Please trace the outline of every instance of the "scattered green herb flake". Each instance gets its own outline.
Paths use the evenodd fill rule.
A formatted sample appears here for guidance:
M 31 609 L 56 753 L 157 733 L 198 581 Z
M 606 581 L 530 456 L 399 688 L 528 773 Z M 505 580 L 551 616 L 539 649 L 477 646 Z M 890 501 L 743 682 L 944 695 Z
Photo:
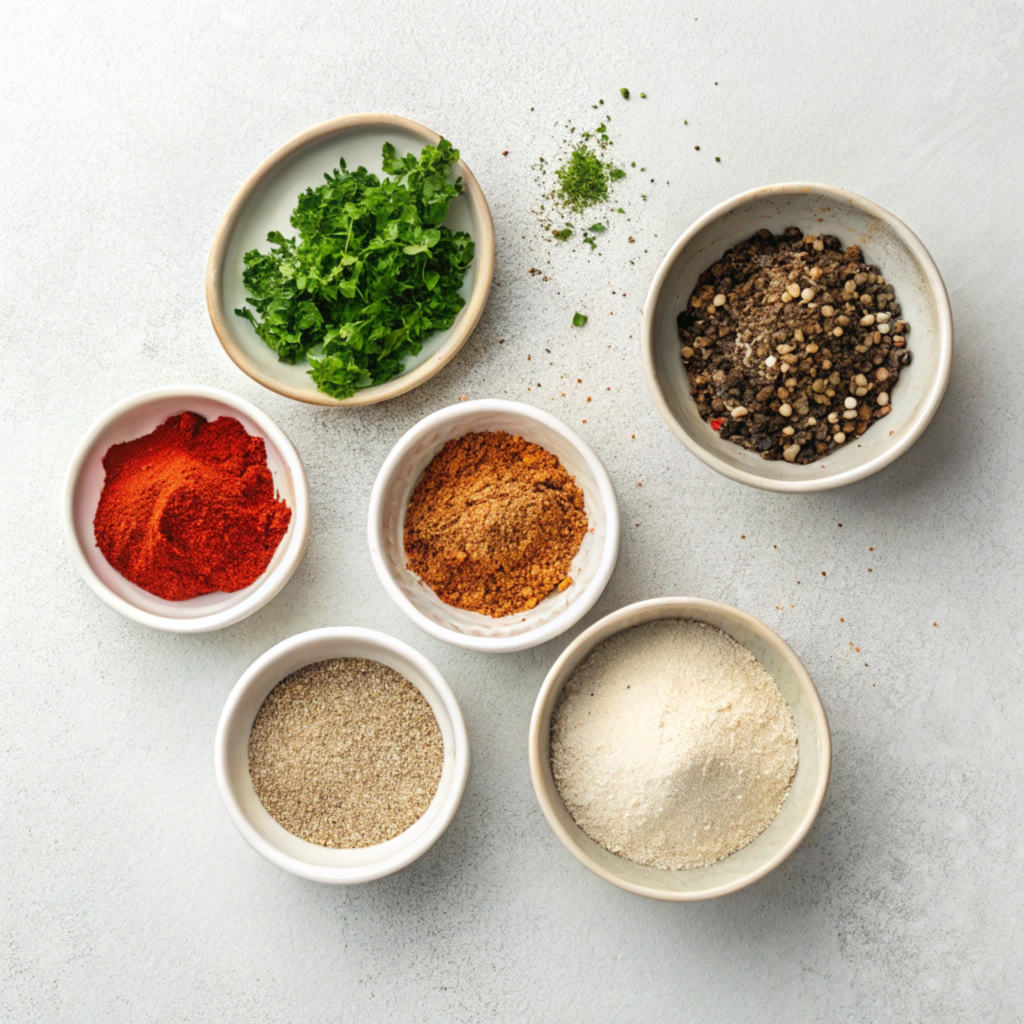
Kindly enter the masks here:
M 574 149 L 569 158 L 556 172 L 559 183 L 557 192 L 559 200 L 563 206 L 576 213 L 580 212 L 607 199 L 609 180 L 614 180 L 611 172 L 618 169 L 611 168 L 604 162 L 584 143 Z
M 350 173 L 343 158 L 322 184 L 301 194 L 289 221 L 298 237 L 286 238 L 279 230 L 268 233 L 269 253 L 253 249 L 244 255 L 243 279 L 248 305 L 234 312 L 251 323 L 258 336 L 287 364 L 309 359 L 311 375 L 319 390 L 338 399 L 349 398 L 359 389 L 384 383 L 403 372 L 406 357 L 418 354 L 427 336 L 450 327 L 466 301 L 459 293 L 475 250 L 470 235 L 441 226 L 452 200 L 463 191 L 461 180 L 449 181 L 449 175 L 460 154 L 443 138 L 436 146 L 426 145 L 420 155 L 398 156 L 390 142 L 383 145 L 383 180 L 361 167 Z
M 596 130 L 597 133 L 606 133 L 606 126 L 603 122 Z
M 573 317 L 572 323 L 574 327 L 582 327 L 587 323 L 588 319 L 586 315 L 576 312 Z
M 626 172 L 620 168 L 610 167 L 608 170 L 608 176 L 611 181 L 615 181 L 625 177 L 626 176 Z
M 641 198 L 643 201 L 647 201 L 647 197 L 644 193 L 643 195 L 642 193 Z
M 621 214 L 625 214 L 627 212 L 621 207 L 617 208 L 617 212 Z
M 721 162 L 721 158 L 716 156 L 715 159 L 715 161 L 720 163 Z
M 645 92 L 641 92 L 640 95 L 641 98 L 647 98 Z
M 596 233 L 603 232 L 607 230 L 605 225 L 599 222 L 591 226 L 586 230 Z
M 620 93 L 623 98 L 628 100 L 630 94 L 628 88 L 624 87 L 620 89 Z
M 553 230 L 553 234 L 556 239 L 560 241 L 566 241 L 574 234 L 570 227 L 565 227 L 560 230 Z
M 594 238 L 585 236 L 583 241 L 590 246 L 592 250 L 596 249 L 596 242 Z

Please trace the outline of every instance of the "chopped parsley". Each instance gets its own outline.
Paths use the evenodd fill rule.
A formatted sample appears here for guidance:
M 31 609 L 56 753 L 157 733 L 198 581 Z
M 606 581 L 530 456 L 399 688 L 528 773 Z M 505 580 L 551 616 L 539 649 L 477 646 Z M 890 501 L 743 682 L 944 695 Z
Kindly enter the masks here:
M 582 327 L 587 323 L 588 319 L 586 315 L 576 312 L 573 317 L 572 324 L 575 327 Z
M 474 257 L 474 244 L 469 235 L 442 226 L 451 201 L 464 190 L 460 179 L 449 181 L 450 170 L 460 155 L 444 138 L 436 146 L 426 145 L 420 155 L 398 156 L 390 142 L 383 145 L 383 180 L 361 167 L 349 172 L 343 158 L 322 184 L 301 194 L 290 219 L 299 241 L 274 230 L 266 237 L 272 248 L 267 254 L 255 249 L 245 253 L 243 279 L 249 305 L 234 312 L 251 322 L 258 336 L 288 364 L 308 358 L 311 375 L 319 390 L 338 399 L 350 398 L 356 390 L 384 383 L 403 372 L 406 357 L 418 354 L 428 335 L 450 328 L 466 301 L 460 294 L 465 272 Z
M 585 142 L 574 149 L 564 164 L 555 171 L 558 182 L 556 197 L 561 205 L 575 213 L 579 213 L 590 207 L 603 202 L 607 199 L 609 182 L 625 177 L 625 172 L 603 161 Z M 605 130 L 602 124 L 600 131 Z

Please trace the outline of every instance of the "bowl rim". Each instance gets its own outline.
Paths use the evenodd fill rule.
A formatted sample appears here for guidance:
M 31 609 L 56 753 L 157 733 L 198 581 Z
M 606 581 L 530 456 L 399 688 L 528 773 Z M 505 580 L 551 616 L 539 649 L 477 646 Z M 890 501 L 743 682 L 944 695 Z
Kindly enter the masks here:
M 359 627 L 322 627 L 293 635 L 273 646 L 253 662 L 233 686 L 220 716 L 215 739 L 214 766 L 218 788 L 230 818 L 250 847 L 278 868 L 308 880 L 328 884 L 358 884 L 382 878 L 404 868 L 427 852 L 447 829 L 458 810 L 466 788 L 471 756 L 467 729 L 459 704 L 448 683 L 430 660 L 406 643 L 376 630 Z M 413 663 L 435 688 L 451 720 L 455 738 L 453 755 L 454 775 L 451 789 L 431 826 L 406 848 L 375 864 L 335 867 L 307 864 L 284 852 L 257 832 L 242 809 L 229 782 L 227 733 L 239 712 L 239 705 L 266 666 L 285 654 L 304 648 L 324 638 L 376 643 Z
M 283 589 L 303 557 L 308 537 L 310 518 L 308 483 L 303 463 L 297 450 L 285 433 L 269 416 L 247 401 L 220 388 L 196 386 L 167 386 L 145 390 L 122 399 L 97 418 L 75 448 L 64 477 L 62 499 L 62 515 L 65 535 L 73 564 L 89 588 L 107 605 L 128 619 L 157 630 L 174 633 L 193 633 L 213 631 L 241 621 L 265 605 Z M 219 402 L 255 421 L 263 437 L 273 445 L 291 472 L 295 490 L 292 512 L 294 536 L 280 564 L 257 581 L 256 588 L 247 598 L 231 608 L 190 619 L 174 618 L 140 609 L 110 589 L 95 572 L 87 559 L 75 526 L 75 491 L 87 457 L 102 432 L 127 413 L 150 404 L 172 398 L 177 399 L 201 398 Z
M 641 330 L 641 344 L 645 376 L 655 406 L 671 430 L 698 459 L 729 479 L 764 490 L 786 493 L 809 493 L 843 486 L 865 478 L 882 469 L 908 450 L 923 433 L 937 410 L 948 383 L 952 361 L 953 337 L 952 317 L 948 293 L 936 264 L 918 236 L 896 215 L 865 197 L 844 188 L 817 183 L 797 183 L 767 185 L 747 190 L 715 206 L 692 224 L 672 246 L 662 261 L 648 291 L 643 311 Z M 939 357 L 924 401 L 899 438 L 876 455 L 859 466 L 806 479 L 788 480 L 771 479 L 733 466 L 696 443 L 671 412 L 656 372 L 654 353 L 653 322 L 654 310 L 668 274 L 683 250 L 702 229 L 728 213 L 766 194 L 794 194 L 817 192 L 857 206 L 886 223 L 900 236 L 924 271 L 937 306 L 939 326 Z
M 524 403 L 500 399 L 480 399 L 447 406 L 423 418 L 402 436 L 386 458 L 374 482 L 368 512 L 368 536 L 371 558 L 380 580 L 391 599 L 425 633 L 450 645 L 482 653 L 506 653 L 528 649 L 553 639 L 580 621 L 595 605 L 610 579 L 616 563 L 620 540 L 620 519 L 616 493 L 606 467 L 590 446 L 574 431 L 555 416 Z M 523 416 L 542 424 L 557 433 L 573 447 L 587 465 L 597 484 L 597 489 L 605 509 L 606 536 L 597 571 L 586 592 L 566 610 L 547 622 L 511 637 L 475 637 L 449 629 L 434 622 L 417 609 L 397 585 L 383 553 L 383 505 L 385 492 L 399 466 L 408 455 L 409 449 L 423 436 L 439 426 L 449 424 L 479 412 L 501 412 Z
M 630 893 L 667 902 L 696 902 L 720 897 L 743 889 L 767 875 L 787 859 L 803 841 L 817 817 L 825 797 L 831 774 L 831 736 L 823 705 L 812 680 L 797 655 L 782 638 L 763 622 L 738 609 L 720 602 L 701 598 L 668 597 L 643 600 L 623 607 L 602 618 L 577 637 L 562 653 L 547 674 L 536 699 L 529 729 L 529 762 L 534 791 L 546 819 L 561 842 L 578 861 L 599 877 Z M 553 690 L 560 692 L 570 677 L 565 667 L 582 650 L 584 656 L 600 643 L 595 637 L 610 625 L 620 626 L 603 640 L 632 627 L 628 619 L 641 608 L 667 612 L 645 621 L 669 618 L 695 618 L 702 622 L 701 614 L 713 610 L 747 626 L 759 634 L 790 664 L 803 688 L 815 720 L 821 747 L 820 769 L 810 807 L 791 837 L 764 865 L 735 880 L 709 889 L 692 892 L 665 891 L 630 882 L 607 870 L 577 845 L 555 812 L 555 801 L 564 808 L 556 788 L 549 792 L 540 755 L 540 740 L 545 729 L 550 733 L 551 714 L 542 714 L 543 705 Z
M 258 187 L 283 163 L 304 147 L 340 131 L 372 125 L 401 128 L 421 137 L 425 142 L 436 145 L 442 137 L 435 131 L 409 118 L 389 113 L 363 113 L 337 117 L 318 124 L 298 134 L 274 151 L 248 176 L 231 201 L 216 229 L 207 263 L 205 290 L 207 307 L 213 328 L 224 350 L 238 368 L 261 385 L 285 397 L 310 404 L 333 407 L 353 407 L 373 404 L 402 395 L 430 379 L 452 360 L 469 338 L 482 315 L 491 286 L 495 260 L 495 240 L 493 222 L 485 196 L 476 178 L 461 158 L 456 165 L 461 176 L 479 238 L 474 238 L 476 275 L 470 297 L 460 313 L 462 319 L 450 336 L 434 356 L 411 371 L 383 384 L 361 390 L 348 399 L 338 400 L 319 391 L 297 388 L 277 380 L 250 361 L 231 333 L 221 297 L 221 285 L 228 246 L 243 210 Z

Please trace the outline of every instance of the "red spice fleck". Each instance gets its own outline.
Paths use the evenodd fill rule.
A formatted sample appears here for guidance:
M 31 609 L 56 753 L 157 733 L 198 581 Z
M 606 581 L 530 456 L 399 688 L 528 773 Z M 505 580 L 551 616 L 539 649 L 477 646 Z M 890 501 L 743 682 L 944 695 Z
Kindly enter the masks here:
M 719 418 L 715 418 L 710 421 L 711 428 L 716 432 L 720 430 L 723 423 L 725 419 Z

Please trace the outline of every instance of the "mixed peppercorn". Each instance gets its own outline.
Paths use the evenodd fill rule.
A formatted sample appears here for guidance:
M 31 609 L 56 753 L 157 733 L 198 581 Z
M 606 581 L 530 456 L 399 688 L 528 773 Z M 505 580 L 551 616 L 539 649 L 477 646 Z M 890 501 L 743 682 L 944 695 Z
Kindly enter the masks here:
M 911 362 L 906 340 L 910 325 L 901 319 L 893 288 L 876 267 L 865 263 L 858 245 L 843 249 L 836 237 L 807 235 L 792 226 L 777 236 L 765 229 L 726 252 L 718 262 L 701 274 L 686 309 L 678 317 L 683 359 L 700 414 L 722 438 L 760 454 L 762 458 L 806 464 L 832 452 L 891 412 L 891 397 L 902 367 Z

